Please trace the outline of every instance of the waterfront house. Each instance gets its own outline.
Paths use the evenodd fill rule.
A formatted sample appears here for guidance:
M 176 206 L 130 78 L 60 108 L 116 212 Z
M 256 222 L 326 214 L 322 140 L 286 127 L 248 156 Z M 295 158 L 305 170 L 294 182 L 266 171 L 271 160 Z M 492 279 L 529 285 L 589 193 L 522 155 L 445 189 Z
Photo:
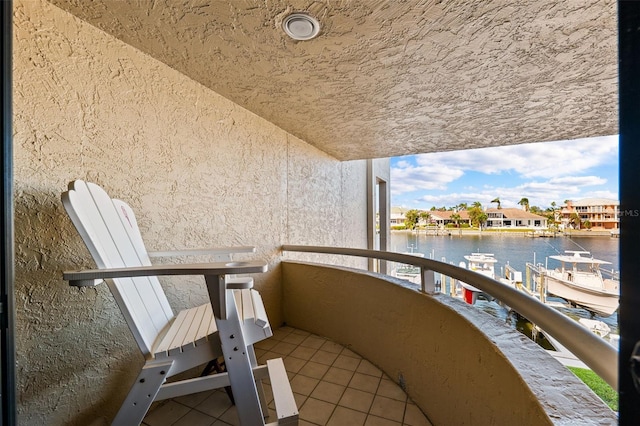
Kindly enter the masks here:
M 499 209 L 495 208 L 490 208 L 486 210 L 487 217 L 486 228 L 493 228 L 516 229 L 547 229 L 547 218 L 521 209 L 513 208 L 503 208 Z
M 460 227 L 464 224 L 471 226 L 470 218 L 467 210 L 463 210 L 457 211 L 449 210 L 445 211 L 439 210 L 429 211 L 430 215 L 430 223 L 433 223 L 442 228 L 448 225 L 455 225 L 457 220 L 453 220 L 452 217 L 456 213 L 459 217 L 457 223 Z
M 409 209 L 401 207 L 391 207 L 390 214 L 390 227 L 399 226 L 405 226 L 406 213 Z
M 216 246 L 257 245 L 256 257 L 269 261 L 270 272 L 254 277 L 272 325 L 285 323 L 330 338 L 359 352 L 398 383 L 434 424 L 580 424 L 580 419 L 611 425 L 615 416 L 566 370 L 516 332 L 455 300 L 422 294 L 394 279 L 371 272 L 367 260 L 331 257 L 319 266 L 317 257 L 282 253 L 283 244 L 387 249 L 390 169 L 387 157 L 411 154 L 613 134 L 617 132 L 616 3 L 589 0 L 579 6 L 552 1 L 524 3 L 496 2 L 319 2 L 283 1 L 146 2 L 47 0 L 13 1 L 13 123 L 15 215 L 15 326 L 18 424 L 81 425 L 109 423 L 143 362 L 121 314 L 105 286 L 79 290 L 62 281 L 62 271 L 95 266 L 63 209 L 59 196 L 74 178 L 94 181 L 133 206 L 149 251 Z M 292 41 L 280 27 L 285 16 L 308 5 L 324 26 L 317 40 Z M 177 310 L 207 299 L 206 291 L 195 278 L 186 285 L 167 277 L 162 283 Z M 325 396 L 313 395 L 317 378 L 299 374 L 297 391 L 303 419 L 308 407 L 326 407 Z M 290 358 L 290 375 L 298 376 L 300 365 L 287 341 L 271 350 Z M 507 217 L 501 211 L 491 223 L 512 226 L 534 219 Z M 374 413 L 351 410 L 350 415 L 371 416 L 367 424 L 382 424 Z M 368 404 L 385 414 L 381 401 L 372 397 Z M 352 382 L 329 387 L 346 392 Z
M 620 218 L 619 215 L 620 202 L 617 200 L 602 198 L 586 198 L 578 200 L 567 200 L 565 205 L 562 206 L 560 211 L 562 226 L 565 228 L 581 229 L 585 228 L 595 230 L 615 230 L 619 229 Z M 576 214 L 580 219 L 579 223 L 573 220 Z
M 443 229 L 446 225 L 452 225 L 457 222 L 451 218 L 452 215 L 459 214 L 458 225 L 466 224 L 471 225 L 468 211 L 464 210 L 459 211 L 447 210 L 428 210 L 429 220 L 419 219 L 418 226 L 436 226 Z M 404 226 L 406 217 L 405 214 L 409 209 L 398 207 L 392 207 L 390 215 L 390 226 Z

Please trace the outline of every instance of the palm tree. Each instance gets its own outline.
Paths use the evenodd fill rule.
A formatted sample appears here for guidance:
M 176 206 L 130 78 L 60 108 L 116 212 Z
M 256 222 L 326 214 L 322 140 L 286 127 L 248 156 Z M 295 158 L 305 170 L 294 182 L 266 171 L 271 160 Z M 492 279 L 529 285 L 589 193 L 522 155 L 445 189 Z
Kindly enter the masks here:
M 529 211 L 529 202 L 528 198 L 523 197 L 518 203 L 520 205 L 524 207 L 525 211 Z
M 482 223 L 486 222 L 488 217 L 486 213 L 479 207 L 475 206 L 475 202 L 473 207 L 468 211 L 472 226 L 477 226 L 482 231 Z
M 497 203 L 497 208 L 500 209 L 501 209 L 501 206 L 499 197 L 497 197 L 490 202 L 492 203 Z
M 456 229 L 457 228 L 459 227 L 459 221 L 461 220 L 461 216 L 456 212 L 457 213 L 453 213 L 450 217 L 450 219 L 454 221 Z
M 419 219 L 422 220 L 428 225 L 431 215 L 429 212 L 420 210 L 422 211 L 419 212 Z
M 559 222 L 558 219 L 558 212 L 557 203 L 554 201 L 552 201 L 550 205 L 551 205 L 551 215 L 550 219 L 552 220 L 552 224 L 555 228 Z
M 419 211 L 416 209 L 410 209 L 412 210 L 408 210 L 405 214 L 405 226 L 407 229 L 414 230 L 418 222 L 419 218 Z
M 529 208 L 529 212 L 542 216 L 544 213 L 544 212 L 540 207 L 536 206 L 532 206 Z
M 580 229 L 582 221 L 580 217 L 577 213 L 574 212 L 570 214 L 569 220 L 569 224 L 575 229 Z

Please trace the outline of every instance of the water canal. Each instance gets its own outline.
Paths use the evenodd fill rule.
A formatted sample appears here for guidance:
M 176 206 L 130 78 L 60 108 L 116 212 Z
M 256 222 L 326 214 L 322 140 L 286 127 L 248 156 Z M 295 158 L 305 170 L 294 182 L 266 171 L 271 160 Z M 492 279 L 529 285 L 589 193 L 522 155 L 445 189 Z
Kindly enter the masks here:
M 396 231 L 391 234 L 391 250 L 397 252 L 421 252 L 425 257 L 457 265 L 464 260 L 464 256 L 473 252 L 492 253 L 497 260 L 496 273 L 502 275 L 504 266 L 508 264 L 524 274 L 526 263 L 546 263 L 548 256 L 560 254 L 567 250 L 589 251 L 594 258 L 610 261 L 612 265 L 606 265 L 606 269 L 619 271 L 619 239 L 606 236 L 581 236 L 546 238 L 532 238 L 519 233 L 504 233 L 486 232 L 481 234 L 461 236 L 457 234 L 436 236 L 428 235 L 424 232 Z M 558 309 L 572 318 L 593 318 L 605 322 L 613 332 L 619 332 L 618 327 L 617 312 L 609 317 L 592 316 L 585 310 L 566 307 Z M 512 320 L 507 311 L 494 302 L 478 301 L 479 308 L 518 327 Z M 558 266 L 551 259 L 548 266 Z

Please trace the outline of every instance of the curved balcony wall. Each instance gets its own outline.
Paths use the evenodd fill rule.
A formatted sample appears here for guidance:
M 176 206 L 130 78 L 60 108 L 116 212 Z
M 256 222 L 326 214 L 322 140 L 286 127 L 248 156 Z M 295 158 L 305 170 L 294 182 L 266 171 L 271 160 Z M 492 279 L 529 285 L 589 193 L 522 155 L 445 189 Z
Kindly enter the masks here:
M 496 319 L 460 301 L 443 295 L 429 296 L 406 286 L 402 280 L 365 271 L 303 262 L 284 261 L 282 265 L 284 317 L 288 325 L 328 337 L 346 346 L 371 361 L 402 386 L 434 425 L 516 424 L 521 425 L 566 424 L 617 424 L 616 415 L 589 389 L 564 367 L 537 345 Z

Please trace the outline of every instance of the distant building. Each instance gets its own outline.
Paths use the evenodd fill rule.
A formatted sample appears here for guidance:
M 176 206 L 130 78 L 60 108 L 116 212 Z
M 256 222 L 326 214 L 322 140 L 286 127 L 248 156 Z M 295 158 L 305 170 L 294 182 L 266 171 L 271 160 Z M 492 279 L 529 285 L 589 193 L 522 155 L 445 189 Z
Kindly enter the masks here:
M 455 224 L 455 221 L 451 219 L 451 216 L 457 213 L 460 217 L 457 223 L 461 225 L 464 223 L 471 224 L 469 215 L 468 211 L 464 210 L 456 211 L 450 210 L 444 211 L 437 210 L 433 211 L 429 211 L 430 216 L 429 223 L 439 225 L 437 226 L 443 227 L 449 224 Z
M 592 230 L 610 230 L 619 229 L 619 210 L 620 204 L 617 200 L 601 198 L 587 198 L 575 201 L 567 200 L 567 204 L 561 207 L 560 215 L 562 224 L 564 228 L 574 228 L 578 229 L 585 228 L 585 223 L 588 222 Z M 582 224 L 578 225 L 572 223 L 572 216 L 575 212 L 580 218 Z
M 456 213 L 460 216 L 460 218 L 457 223 L 461 225 L 465 223 L 470 224 L 470 218 L 467 210 L 462 210 L 457 212 L 452 210 L 443 211 L 437 210 L 423 210 L 430 214 L 428 221 L 419 220 L 418 225 L 422 226 L 426 225 L 443 227 L 449 224 L 455 224 L 455 220 L 451 219 L 451 216 Z M 405 224 L 406 212 L 412 209 L 410 209 L 399 207 L 392 207 L 390 215 L 390 226 L 402 226 Z
M 539 228 L 546 229 L 548 218 L 541 216 L 516 208 L 503 208 L 499 209 L 495 208 L 486 209 L 487 218 L 486 225 L 487 228 Z
M 391 207 L 390 218 L 390 225 L 391 227 L 396 226 L 404 226 L 405 222 L 405 214 L 409 209 L 404 208 L 400 207 Z

